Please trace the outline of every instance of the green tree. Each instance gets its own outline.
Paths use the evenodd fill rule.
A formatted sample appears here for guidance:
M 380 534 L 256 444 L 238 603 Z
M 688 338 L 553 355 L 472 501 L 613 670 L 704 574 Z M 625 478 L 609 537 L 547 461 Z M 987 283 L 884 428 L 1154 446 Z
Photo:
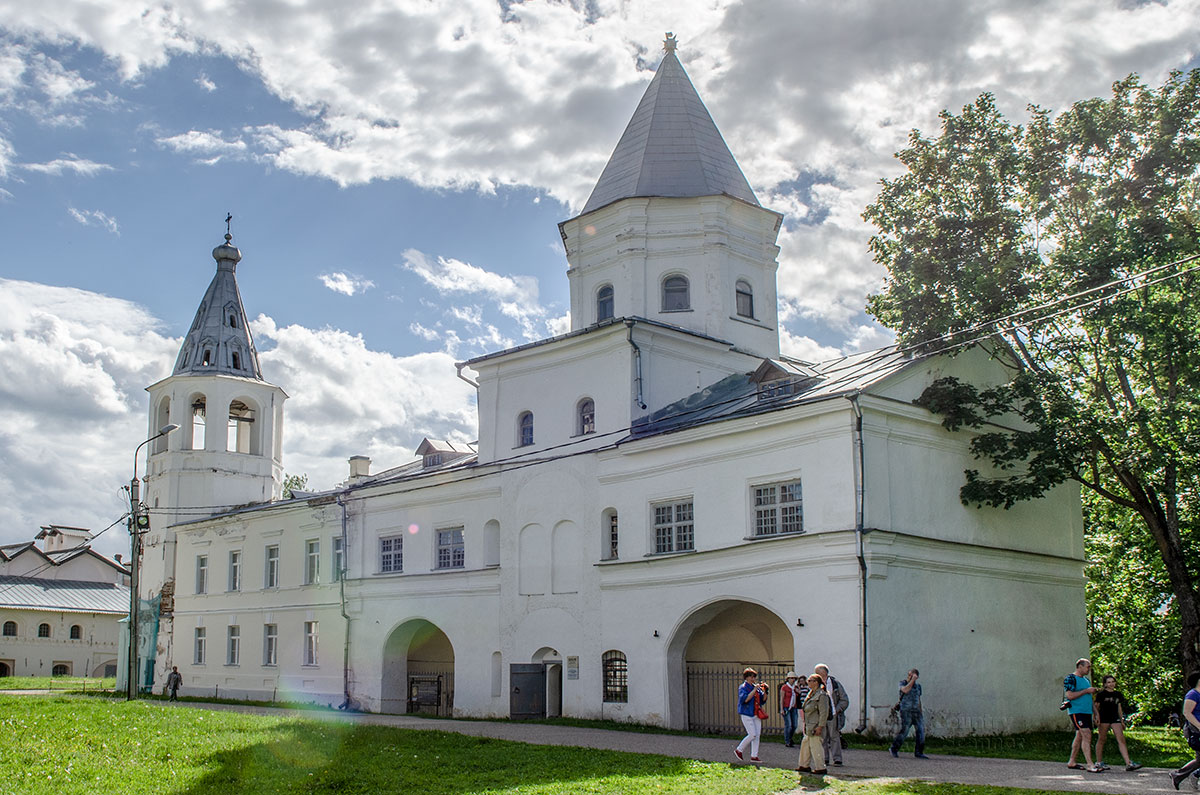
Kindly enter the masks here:
M 1006 121 L 987 93 L 957 115 L 943 111 L 941 135 L 932 139 L 913 131 L 908 148 L 896 155 L 908 171 L 883 185 L 863 216 L 878 228 L 870 250 L 889 273 L 883 290 L 869 299 L 868 310 L 906 343 L 934 349 L 986 334 L 997 357 L 1011 367 L 1010 381 L 985 390 L 947 378 L 930 386 L 919 402 L 942 414 L 945 427 L 978 430 L 971 443 L 974 455 L 992 466 L 987 471 L 969 470 L 959 496 L 968 504 L 1010 507 L 1070 479 L 1082 484 L 1086 492 L 1135 519 L 1159 557 L 1178 627 L 1176 658 L 1185 670 L 1200 670 L 1200 594 L 1197 590 L 1197 504 L 1200 492 L 1200 332 L 1195 263 L 1175 264 L 1200 252 L 1200 71 L 1172 74 L 1158 89 L 1145 86 L 1134 75 L 1114 84 L 1111 98 L 1081 101 L 1057 115 L 1033 106 L 1026 126 Z M 1089 290 L 1092 305 L 1070 312 L 1034 311 L 1000 323 L 997 319 Z M 1025 431 L 1002 431 L 987 421 L 1015 415 L 1025 420 Z M 1158 266 L 1164 267 L 1131 290 L 1115 282 Z M 1130 532 L 1131 525 L 1100 523 L 1113 532 Z
M 282 495 L 284 499 L 292 499 L 293 495 L 293 491 L 304 491 L 307 487 L 308 478 L 306 474 L 294 475 L 288 475 L 285 473 Z

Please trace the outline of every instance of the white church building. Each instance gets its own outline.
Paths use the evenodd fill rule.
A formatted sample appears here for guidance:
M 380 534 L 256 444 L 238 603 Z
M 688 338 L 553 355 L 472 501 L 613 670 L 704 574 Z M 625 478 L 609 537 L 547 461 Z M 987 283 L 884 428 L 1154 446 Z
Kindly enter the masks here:
M 849 726 L 882 729 L 902 674 L 920 667 L 930 728 L 941 733 L 1014 731 L 1055 724 L 1062 673 L 1086 652 L 1082 521 L 1078 492 L 1066 487 L 1008 510 L 964 507 L 957 496 L 965 468 L 974 467 L 966 432 L 946 432 L 937 417 L 912 402 L 934 378 L 952 374 L 981 385 L 1005 378 L 1005 369 L 977 348 L 953 357 L 912 358 L 894 350 L 866 352 L 816 364 L 780 356 L 776 285 L 780 214 L 761 206 L 686 74 L 669 35 L 661 63 L 580 215 L 559 224 L 569 268 L 571 331 L 460 363 L 459 372 L 477 388 L 478 442 L 470 444 L 425 439 L 413 462 L 373 473 L 366 457 L 351 457 L 349 480 L 334 490 L 281 499 L 285 390 L 263 380 L 234 274 L 242 255 L 229 238 L 212 252 L 218 267 L 170 376 L 150 387 L 150 434 L 169 422 L 182 426 L 149 449 L 144 494 L 154 520 L 142 561 L 143 626 L 159 631 L 143 685 L 161 688 L 172 664 L 184 674 L 184 693 L 319 702 L 379 712 L 431 711 L 471 717 L 571 716 L 732 731 L 734 694 L 743 666 L 754 665 L 775 685 L 786 670 L 826 662 L 850 693 Z

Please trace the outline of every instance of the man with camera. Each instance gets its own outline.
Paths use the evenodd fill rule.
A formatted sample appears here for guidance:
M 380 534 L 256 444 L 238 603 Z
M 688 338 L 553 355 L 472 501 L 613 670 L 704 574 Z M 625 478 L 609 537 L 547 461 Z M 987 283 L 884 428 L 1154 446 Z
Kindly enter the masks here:
M 921 701 L 922 689 L 918 682 L 919 672 L 915 667 L 909 671 L 905 679 L 899 682 L 899 698 L 894 710 L 899 713 L 900 727 L 889 749 L 892 757 L 898 757 L 898 753 L 907 736 L 910 727 L 915 728 L 915 757 L 921 759 L 929 758 L 924 754 L 925 734 Z
M 1087 772 L 1100 773 L 1103 769 L 1093 764 L 1091 748 L 1093 708 L 1093 695 L 1098 689 L 1092 685 L 1088 677 L 1091 671 L 1090 659 L 1082 658 L 1077 661 L 1075 672 L 1064 679 L 1064 702 L 1075 733 L 1067 767 L 1073 770 L 1086 769 L 1075 761 L 1081 748 L 1085 759 Z

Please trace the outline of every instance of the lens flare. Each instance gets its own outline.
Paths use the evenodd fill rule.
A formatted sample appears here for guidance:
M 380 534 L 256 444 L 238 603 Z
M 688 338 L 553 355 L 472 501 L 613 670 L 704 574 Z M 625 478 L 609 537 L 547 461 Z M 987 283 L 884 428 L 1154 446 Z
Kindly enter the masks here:
M 417 534 L 419 531 L 419 526 L 415 523 L 408 526 L 408 532 L 411 534 Z

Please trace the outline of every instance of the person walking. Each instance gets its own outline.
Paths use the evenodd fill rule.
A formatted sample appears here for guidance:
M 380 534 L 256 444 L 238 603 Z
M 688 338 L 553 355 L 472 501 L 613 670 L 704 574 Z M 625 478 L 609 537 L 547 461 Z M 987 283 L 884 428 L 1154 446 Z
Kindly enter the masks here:
M 1104 749 L 1109 729 L 1111 728 L 1126 766 L 1126 771 L 1130 772 L 1140 769 L 1142 765 L 1132 761 L 1128 751 L 1124 735 L 1124 722 L 1128 706 L 1122 693 L 1116 689 L 1115 676 L 1107 675 L 1102 678 L 1102 689 L 1095 694 L 1095 717 L 1098 723 L 1095 756 L 1095 765 L 1103 770 L 1110 768 L 1103 761 Z
M 178 670 L 178 666 L 173 666 L 171 671 L 167 676 L 166 686 L 170 694 L 169 701 L 177 701 L 177 693 L 182 685 L 182 677 Z
M 1091 683 L 1088 677 L 1091 671 L 1090 659 L 1082 658 L 1077 661 L 1075 672 L 1064 678 L 1064 698 L 1068 706 L 1068 716 L 1075 731 L 1067 768 L 1075 770 L 1086 769 L 1075 761 L 1081 749 L 1087 765 L 1086 771 L 1098 773 L 1103 770 L 1092 762 L 1091 747 L 1093 720 L 1093 694 L 1098 691 Z
M 744 751 L 749 748 L 751 762 L 760 762 L 758 754 L 761 734 L 762 718 L 766 714 L 762 710 L 761 704 L 766 692 L 766 685 L 757 682 L 757 671 L 748 667 L 743 672 L 743 683 L 739 688 L 737 698 L 737 711 L 747 733 L 733 752 L 739 760 L 744 760 Z
M 824 689 L 824 682 L 820 676 L 815 673 L 807 679 L 808 691 L 803 702 L 803 736 L 800 748 L 797 771 L 801 773 L 812 773 L 823 776 L 827 771 L 827 763 L 824 762 L 823 737 L 832 713 L 831 701 Z
M 822 663 L 814 667 L 814 673 L 820 677 L 831 704 L 831 711 L 829 720 L 822 737 L 825 765 L 831 763 L 840 767 L 843 763 L 843 750 L 841 738 L 841 731 L 845 722 L 845 712 L 849 705 L 847 693 L 839 681 L 830 674 L 829 667 Z
M 898 757 L 898 752 L 906 739 L 910 727 L 915 728 L 915 757 L 921 759 L 929 759 L 924 753 L 925 741 L 925 733 L 921 700 L 922 688 L 918 682 L 919 672 L 915 667 L 909 671 L 905 679 L 900 681 L 897 707 L 900 718 L 900 728 L 893 740 L 889 750 L 893 757 Z
M 798 676 L 794 671 L 788 671 L 785 677 L 785 682 L 780 688 L 780 708 L 784 726 L 784 742 L 786 747 L 794 747 L 794 735 L 799 725 L 800 708 L 803 702 L 805 688 L 797 684 Z
M 1170 773 L 1173 786 L 1178 791 L 1181 783 L 1192 773 L 1200 770 L 1200 708 L 1200 693 L 1197 689 L 1200 678 L 1200 672 L 1191 672 L 1187 678 L 1188 691 L 1185 696 L 1182 707 L 1182 728 L 1185 740 L 1195 754 L 1195 758 L 1177 770 Z

